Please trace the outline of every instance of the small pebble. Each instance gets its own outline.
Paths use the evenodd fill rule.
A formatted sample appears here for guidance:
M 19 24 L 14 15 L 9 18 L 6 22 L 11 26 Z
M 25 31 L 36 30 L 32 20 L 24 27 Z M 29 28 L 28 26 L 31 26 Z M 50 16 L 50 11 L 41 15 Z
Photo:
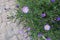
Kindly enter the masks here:
M 19 8 L 19 5 L 17 3 L 16 7 Z
M 19 30 L 20 35 L 21 34 L 24 34 L 24 31 L 23 30 Z
M 28 35 L 26 31 L 24 34 L 24 38 L 27 38 Z
M 7 10 L 5 7 L 4 10 Z

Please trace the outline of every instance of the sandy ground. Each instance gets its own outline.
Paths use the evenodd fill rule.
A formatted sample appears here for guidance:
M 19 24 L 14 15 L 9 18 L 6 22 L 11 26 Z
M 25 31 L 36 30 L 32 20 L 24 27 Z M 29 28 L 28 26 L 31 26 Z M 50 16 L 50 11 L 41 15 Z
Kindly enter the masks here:
M 16 24 L 20 21 L 18 20 L 15 21 L 15 15 L 16 15 L 16 0 L 0 0 L 0 40 L 29 40 L 29 37 L 27 37 L 27 33 L 25 31 L 27 30 L 23 29 L 23 25 L 21 24 L 19 25 Z M 23 30 L 23 32 L 20 31 Z M 13 18 L 12 16 L 14 16 Z M 11 18 L 9 19 L 9 17 Z M 12 21 L 11 19 L 13 19 Z M 27 38 L 26 38 L 27 37 Z

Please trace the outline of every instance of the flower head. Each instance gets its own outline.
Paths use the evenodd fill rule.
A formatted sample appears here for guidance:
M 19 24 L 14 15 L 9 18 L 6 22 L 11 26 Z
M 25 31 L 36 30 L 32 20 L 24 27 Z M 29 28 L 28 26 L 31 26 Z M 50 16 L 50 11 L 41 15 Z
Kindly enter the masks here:
M 60 21 L 60 17 L 57 17 L 56 20 L 59 21 Z
M 24 13 L 28 13 L 29 9 L 27 6 L 24 6 L 22 9 L 23 14 Z
M 38 33 L 38 37 L 40 37 L 44 35 L 42 33 Z
M 41 17 L 45 17 L 46 15 L 47 14 L 43 12 L 41 15 Z
M 46 40 L 50 40 L 52 39 L 48 37 L 47 39 L 46 37 Z
M 50 25 L 47 24 L 44 26 L 44 30 L 50 30 Z
M 51 2 L 55 2 L 55 0 L 51 0 Z

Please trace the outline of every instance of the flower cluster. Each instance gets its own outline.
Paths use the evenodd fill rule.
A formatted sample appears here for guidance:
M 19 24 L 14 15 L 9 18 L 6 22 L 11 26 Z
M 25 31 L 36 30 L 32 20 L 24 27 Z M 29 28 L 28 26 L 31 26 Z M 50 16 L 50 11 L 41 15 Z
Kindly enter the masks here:
M 38 38 L 43 36 L 44 39 L 44 36 L 49 36 L 47 38 L 45 38 L 45 40 L 52 40 L 52 38 L 49 37 L 55 37 L 55 36 L 53 36 L 54 35 L 54 33 L 57 34 L 57 36 L 60 36 L 58 35 L 58 32 L 55 32 L 55 29 L 56 31 L 59 31 L 56 29 L 58 27 L 59 28 L 60 25 L 60 13 L 59 13 L 59 10 L 60 10 L 60 3 L 59 3 L 59 0 L 49 0 L 49 2 L 41 0 L 38 1 L 38 0 L 27 0 L 28 1 L 24 0 L 24 2 L 25 4 L 22 3 L 22 1 L 20 3 L 22 3 L 22 4 L 19 5 L 23 5 L 20 7 L 22 9 L 18 11 L 18 15 L 20 17 L 21 14 L 23 14 L 23 17 L 21 18 L 22 20 L 27 20 L 27 22 L 26 22 L 27 24 L 26 25 L 30 27 L 27 28 L 27 31 L 31 31 L 33 36 L 36 36 L 35 34 L 38 34 L 37 36 L 38 36 Z M 56 38 L 54 39 L 53 40 L 55 40 Z M 51 35 L 52 33 L 53 35 Z M 18 5 L 17 5 L 18 8 Z M 26 5 L 24 6 L 24 5 Z M 36 15 L 38 15 L 36 16 Z M 57 15 L 59 15 L 57 16 Z M 42 33 L 44 33 L 42 34 Z M 43 34 L 45 34 L 43 35 Z M 57 11 L 56 11 L 57 10 Z M 56 12 L 56 13 L 55 13 Z M 47 24 L 46 24 L 47 23 Z M 52 26 L 53 26 L 53 27 Z

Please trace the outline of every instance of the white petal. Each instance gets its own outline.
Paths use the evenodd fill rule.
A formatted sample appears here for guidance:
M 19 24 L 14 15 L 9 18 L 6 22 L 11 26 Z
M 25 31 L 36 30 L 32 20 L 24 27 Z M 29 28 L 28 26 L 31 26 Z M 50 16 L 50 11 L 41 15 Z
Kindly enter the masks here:
M 29 9 L 27 6 L 25 6 L 22 8 L 22 12 L 27 13 L 28 13 Z
M 50 30 L 50 24 L 49 26 L 48 24 L 44 26 L 45 31 L 46 30 Z

